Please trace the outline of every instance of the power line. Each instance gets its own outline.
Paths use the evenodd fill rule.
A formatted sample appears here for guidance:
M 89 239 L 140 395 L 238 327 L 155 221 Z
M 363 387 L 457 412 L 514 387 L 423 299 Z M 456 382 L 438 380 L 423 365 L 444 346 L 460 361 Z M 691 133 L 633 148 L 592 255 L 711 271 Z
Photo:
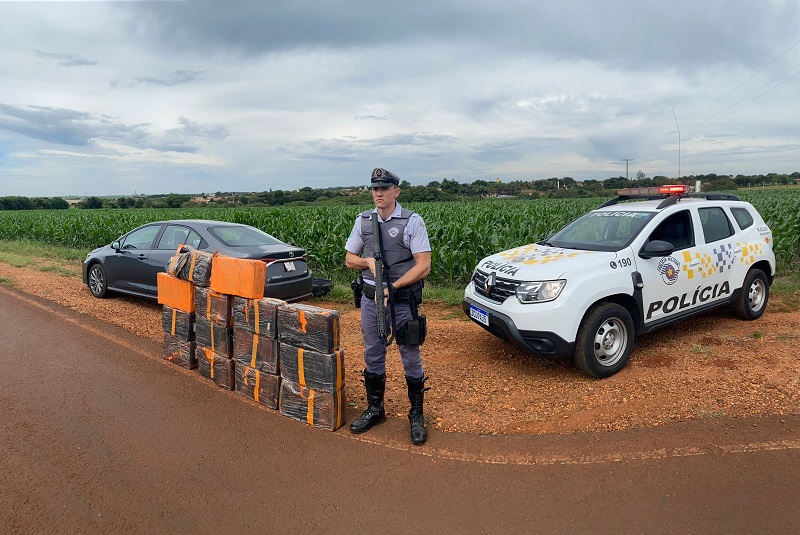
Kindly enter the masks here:
M 755 73 L 724 95 L 716 100 L 716 101 L 684 123 L 684 127 L 690 123 L 709 109 L 721 101 L 741 87 L 763 71 L 794 48 L 800 45 L 800 41 L 797 42 Z
M 685 126 L 741 87 L 800 44 L 800 40 L 792 45 L 760 69 L 710 105 L 684 123 Z M 658 146 L 662 141 L 679 132 L 679 126 L 677 131 L 673 130 L 664 135 L 648 146 L 644 152 L 649 152 Z M 692 130 L 692 132 L 698 128 L 710 122 L 715 116 Z M 781 75 L 781 77 L 798 66 L 796 65 Z M 722 113 L 731 107 L 739 103 L 741 99 L 721 112 Z M 755 91 L 756 92 L 773 82 L 773 80 Z M 793 76 L 782 83 L 787 82 L 795 77 Z M 756 100 L 757 97 L 751 100 Z
M 780 75 L 740 99 L 710 118 L 691 129 L 688 133 L 696 132 L 700 128 L 711 123 L 721 115 L 743 101 L 747 99 L 754 94 L 760 91 L 786 75 L 790 72 L 800 67 L 800 64 L 797 64 Z M 772 90 L 794 78 L 798 74 L 796 74 L 758 96 L 754 98 L 723 116 L 724 117 L 745 106 Z

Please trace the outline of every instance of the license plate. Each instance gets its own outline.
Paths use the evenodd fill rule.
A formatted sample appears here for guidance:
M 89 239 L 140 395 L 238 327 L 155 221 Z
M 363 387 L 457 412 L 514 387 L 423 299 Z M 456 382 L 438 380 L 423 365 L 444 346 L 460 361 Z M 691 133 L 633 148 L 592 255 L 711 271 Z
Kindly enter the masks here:
M 479 308 L 474 305 L 470 305 L 470 317 L 476 321 L 484 325 L 489 326 L 489 316 L 487 312 Z
M 284 263 L 285 269 L 288 272 L 293 271 L 296 269 L 293 261 L 289 261 L 291 262 L 286 262 Z

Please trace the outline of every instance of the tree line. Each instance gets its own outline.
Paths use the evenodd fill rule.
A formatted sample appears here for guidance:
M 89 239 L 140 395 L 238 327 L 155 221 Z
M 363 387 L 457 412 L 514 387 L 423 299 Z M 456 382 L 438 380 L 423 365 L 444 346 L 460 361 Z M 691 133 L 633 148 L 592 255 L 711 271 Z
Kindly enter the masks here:
M 535 180 L 515 180 L 510 182 L 477 180 L 467 184 L 446 178 L 415 186 L 404 180 L 400 185 L 404 202 L 426 202 L 451 201 L 497 197 L 538 198 L 612 197 L 616 195 L 617 188 L 650 187 L 677 183 L 693 186 L 699 180 L 703 191 L 731 191 L 735 189 L 796 184 L 800 181 L 800 171 L 789 174 L 771 173 L 764 175 L 720 175 L 714 174 L 685 176 L 679 179 L 662 176 L 648 177 L 640 170 L 634 178 L 614 177 L 603 180 L 576 180 L 570 177 L 557 177 Z M 219 192 L 205 195 L 174 194 L 130 197 L 106 198 L 91 196 L 74 205 L 78 209 L 174 208 L 204 206 L 254 206 L 355 205 L 371 204 L 371 194 L 365 185 L 333 188 L 317 188 L 305 187 L 295 190 L 273 190 L 258 192 Z M 0 197 L 0 210 L 66 209 L 70 206 L 63 198 Z

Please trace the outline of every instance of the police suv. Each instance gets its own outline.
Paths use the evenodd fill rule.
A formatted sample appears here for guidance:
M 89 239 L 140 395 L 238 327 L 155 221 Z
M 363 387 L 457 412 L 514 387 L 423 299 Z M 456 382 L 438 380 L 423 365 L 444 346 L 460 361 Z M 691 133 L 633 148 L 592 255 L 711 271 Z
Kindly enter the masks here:
M 466 289 L 462 308 L 474 322 L 499 337 L 547 358 L 572 356 L 577 367 L 593 377 L 604 378 L 625 367 L 632 350 L 635 336 L 724 305 L 734 305 L 739 316 L 752 321 L 764 313 L 775 273 L 775 258 L 772 248 L 772 232 L 753 206 L 728 193 L 688 193 L 688 185 L 619 189 L 619 197 L 582 216 L 546 240 L 495 254 L 479 262 Z

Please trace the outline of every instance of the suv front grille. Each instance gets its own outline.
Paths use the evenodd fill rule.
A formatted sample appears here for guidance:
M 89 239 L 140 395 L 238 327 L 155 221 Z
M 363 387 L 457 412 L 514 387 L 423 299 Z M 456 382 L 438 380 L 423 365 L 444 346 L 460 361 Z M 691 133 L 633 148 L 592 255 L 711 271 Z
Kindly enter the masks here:
M 492 301 L 500 303 L 504 302 L 509 297 L 514 295 L 519 284 L 518 282 L 513 281 L 496 277 L 494 286 L 489 288 L 487 294 L 487 280 L 489 274 L 476 269 L 473 279 L 476 292 Z

